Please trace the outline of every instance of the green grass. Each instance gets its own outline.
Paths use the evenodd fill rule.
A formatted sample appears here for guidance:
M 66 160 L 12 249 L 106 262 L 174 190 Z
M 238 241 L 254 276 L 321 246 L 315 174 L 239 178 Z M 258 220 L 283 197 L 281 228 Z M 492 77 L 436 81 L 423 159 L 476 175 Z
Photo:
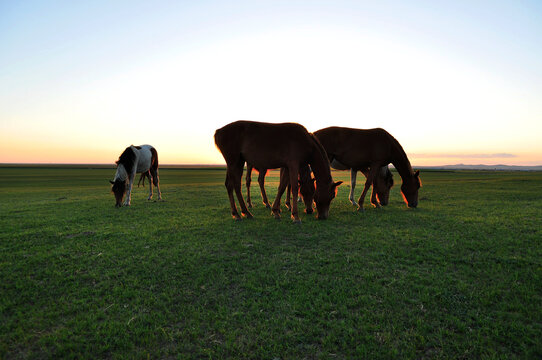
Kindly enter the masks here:
M 247 358 L 251 359 L 430 358 L 542 358 L 542 172 L 461 172 L 423 171 L 419 209 L 407 209 L 399 193 L 400 178 L 395 174 L 396 185 L 392 190 L 390 205 L 383 209 L 368 208 L 359 214 L 347 200 L 349 173 L 339 172 L 333 176 L 346 181 L 332 204 L 328 221 L 319 221 L 303 213 L 301 225 L 292 224 L 283 206 L 283 220 L 276 221 L 261 204 L 255 176 L 253 183 L 254 220 L 232 221 L 221 169 L 160 169 L 164 202 L 146 202 L 147 189 L 135 188 L 131 207 L 116 210 L 107 180 L 115 174 L 113 169 L 31 168 L 0 168 L 0 358 Z M 267 189 L 271 199 L 276 191 L 277 173 L 268 175 Z

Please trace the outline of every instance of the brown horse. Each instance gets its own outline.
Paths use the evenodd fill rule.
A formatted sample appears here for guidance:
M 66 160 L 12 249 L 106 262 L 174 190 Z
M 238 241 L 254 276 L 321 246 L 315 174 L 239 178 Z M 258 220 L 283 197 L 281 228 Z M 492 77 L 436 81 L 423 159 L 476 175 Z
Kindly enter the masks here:
M 387 165 L 380 168 L 375 177 L 373 183 L 373 187 L 371 195 L 371 204 L 376 207 L 386 206 L 389 202 L 389 196 L 391 189 L 394 185 L 393 176 Z M 354 194 L 356 185 L 357 173 L 359 171 L 363 173 L 366 178 L 369 173 L 369 168 L 357 169 L 341 163 L 335 158 L 333 158 L 330 165 L 333 169 L 340 170 L 351 170 L 351 185 L 348 197 L 349 201 L 355 206 L 358 206 L 354 199 Z
M 298 214 L 297 202 L 299 169 L 302 165 L 309 164 L 316 178 L 316 188 L 314 196 L 319 219 L 326 219 L 329 214 L 329 206 L 336 193 L 336 189 L 342 182 L 333 182 L 328 160 L 325 151 L 319 141 L 300 124 L 292 123 L 273 124 L 249 121 L 236 121 L 216 130 L 214 138 L 216 145 L 223 155 L 227 165 L 227 169 L 225 185 L 229 196 L 232 215 L 236 220 L 241 218 L 237 210 L 233 194 L 234 189 L 241 208 L 241 213 L 248 218 L 252 218 L 252 214 L 248 210 L 241 192 L 241 181 L 243 169 L 245 162 L 251 164 L 257 169 L 272 169 L 286 167 L 288 171 L 293 194 L 292 215 L 294 222 L 300 222 Z M 288 184 L 281 182 L 272 210 L 275 217 L 280 217 L 280 199 Z
M 329 127 L 318 131 L 314 133 L 323 145 L 331 162 L 335 160 L 351 169 L 369 169 L 364 189 L 358 201 L 359 210 L 363 210 L 363 204 L 366 193 L 382 167 L 390 163 L 394 165 L 402 179 L 401 193 L 408 207 L 418 207 L 418 190 L 421 186 L 419 171 L 414 172 L 405 152 L 397 140 L 386 131 L 380 128 L 367 130 L 337 127 Z
M 311 172 L 308 165 L 304 165 L 299 170 L 299 192 L 301 196 L 298 201 L 304 200 L 305 206 L 305 213 L 309 214 L 313 214 L 313 200 L 315 188 L 313 179 L 311 179 Z M 268 169 L 260 169 L 262 170 L 255 169 L 259 172 L 258 181 L 262 198 L 262 201 L 266 208 L 271 209 L 267 196 L 265 188 L 265 178 Z M 290 199 L 291 189 L 289 175 L 287 168 L 280 168 L 280 181 L 286 182 L 288 184 L 287 189 L 287 195 L 286 206 L 291 209 Z M 248 208 L 253 208 L 252 204 L 250 191 L 251 181 L 251 174 L 254 167 L 250 164 L 247 164 L 246 178 L 247 200 L 247 204 Z
M 386 206 L 389 202 L 389 194 L 394 184 L 393 175 L 387 166 L 382 166 L 378 172 L 373 182 L 373 189 L 371 195 L 371 204 L 376 207 Z M 349 195 L 349 199 L 352 204 L 356 206 L 357 205 L 354 199 L 354 192 L 356 184 L 357 171 L 361 171 L 367 179 L 369 169 L 351 169 L 351 187 Z

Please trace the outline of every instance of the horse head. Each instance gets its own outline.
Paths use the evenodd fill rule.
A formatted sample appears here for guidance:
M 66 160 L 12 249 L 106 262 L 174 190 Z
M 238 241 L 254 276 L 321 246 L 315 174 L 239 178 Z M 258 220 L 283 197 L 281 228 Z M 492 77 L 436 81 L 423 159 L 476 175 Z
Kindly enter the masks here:
M 329 210 L 330 204 L 333 199 L 336 195 L 337 191 L 337 187 L 343 182 L 341 181 L 335 182 L 331 181 L 329 183 L 321 184 L 317 183 L 315 192 L 314 197 L 316 208 L 318 213 L 317 218 L 321 220 L 327 219 L 329 215 Z
M 119 179 L 117 179 L 114 181 L 109 180 L 112 185 L 112 189 L 111 190 L 115 196 L 116 202 L 115 206 L 117 207 L 121 207 L 122 205 L 122 201 L 124 197 L 126 190 L 126 181 L 127 180 L 123 181 Z
M 418 204 L 418 191 L 421 186 L 421 181 L 419 177 L 419 170 L 410 176 L 404 178 L 401 188 L 401 192 L 404 200 L 409 208 L 416 208 Z
M 384 206 L 388 205 L 389 201 L 389 197 L 390 191 L 394 184 L 393 176 L 387 165 L 381 168 L 379 175 L 375 178 L 373 186 L 376 192 L 378 201 L 380 205 Z

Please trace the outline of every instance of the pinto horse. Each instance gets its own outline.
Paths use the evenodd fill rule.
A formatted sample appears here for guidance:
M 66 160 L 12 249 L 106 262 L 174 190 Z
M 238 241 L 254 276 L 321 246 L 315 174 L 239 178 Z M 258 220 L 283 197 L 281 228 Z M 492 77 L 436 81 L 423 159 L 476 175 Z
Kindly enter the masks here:
M 292 123 L 273 124 L 249 121 L 236 121 L 216 130 L 214 137 L 216 145 L 224 157 L 227 165 L 226 179 L 225 184 L 229 197 L 232 215 L 236 219 L 241 219 L 236 207 L 233 192 L 235 192 L 241 208 L 241 213 L 248 218 L 253 217 L 247 208 L 241 192 L 241 180 L 245 161 L 257 169 L 264 169 L 287 168 L 293 195 L 291 215 L 295 223 L 300 223 L 297 204 L 299 168 L 309 163 L 316 178 L 316 187 L 314 197 L 318 214 L 318 219 L 326 219 L 329 215 L 329 206 L 336 193 L 336 189 L 343 181 L 333 182 L 329 163 L 324 149 L 318 140 L 300 124 Z M 272 209 L 276 218 L 280 217 L 280 199 L 286 188 L 287 183 L 281 181 Z
M 299 201 L 303 200 L 305 204 L 305 213 L 312 214 L 313 210 L 314 184 L 313 179 L 311 179 L 311 173 L 309 165 L 304 165 L 299 170 L 299 192 L 301 195 Z M 258 181 L 262 198 L 262 201 L 266 208 L 271 209 L 264 185 L 265 183 L 265 178 L 268 169 L 261 170 L 257 169 L 259 173 Z M 287 189 L 287 195 L 286 206 L 291 209 L 290 199 L 291 187 L 287 168 L 280 168 L 280 181 L 288 184 Z M 246 178 L 247 200 L 247 204 L 248 208 L 253 208 L 250 193 L 251 177 L 251 173 L 254 168 L 251 164 L 247 164 Z
M 405 151 L 396 139 L 386 131 L 380 128 L 364 130 L 340 127 L 330 127 L 314 132 L 323 145 L 331 162 L 336 161 L 352 169 L 369 169 L 363 192 L 358 201 L 359 210 L 363 210 L 363 202 L 368 189 L 374 181 L 379 171 L 390 163 L 394 165 L 402 179 L 401 192 L 408 207 L 416 208 L 418 204 L 418 191 L 421 186 L 419 171 L 414 172 Z
M 158 195 L 158 199 L 161 200 L 161 193 L 159 185 L 158 168 L 158 157 L 156 149 L 149 145 L 136 146 L 132 145 L 125 149 L 116 162 L 117 168 L 114 180 L 109 182 L 112 184 L 112 192 L 114 193 L 116 201 L 116 207 L 126 206 L 130 206 L 131 200 L 131 192 L 136 173 L 140 173 L 144 183 L 144 176 L 149 178 L 149 192 L 148 201 L 153 197 L 153 184 L 157 187 Z M 126 194 L 126 198 L 123 204 L 123 199 Z

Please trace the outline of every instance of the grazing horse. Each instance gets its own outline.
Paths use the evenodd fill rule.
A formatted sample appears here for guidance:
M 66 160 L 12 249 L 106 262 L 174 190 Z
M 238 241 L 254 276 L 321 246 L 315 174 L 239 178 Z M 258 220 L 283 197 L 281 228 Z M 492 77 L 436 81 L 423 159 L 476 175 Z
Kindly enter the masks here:
M 235 219 L 241 219 L 236 207 L 233 193 L 234 189 L 241 208 L 241 213 L 248 218 L 253 217 L 247 208 L 241 192 L 241 179 L 245 162 L 252 164 L 255 169 L 262 169 L 287 168 L 292 189 L 293 200 L 291 214 L 294 222 L 300 223 L 297 204 L 299 170 L 303 165 L 310 164 L 316 179 L 316 187 L 314 197 L 319 219 L 326 219 L 329 215 L 329 206 L 336 193 L 336 189 L 343 181 L 333 182 L 329 163 L 324 149 L 318 140 L 300 124 L 292 123 L 273 124 L 249 121 L 236 121 L 216 130 L 214 137 L 216 145 L 224 157 L 227 165 L 227 169 L 225 185 L 228 193 L 232 214 Z M 286 182 L 281 182 L 272 209 L 276 218 L 280 218 L 280 199 L 287 186 Z
M 389 202 L 389 197 L 390 191 L 394 184 L 393 176 L 387 165 L 380 168 L 375 177 L 373 183 L 373 187 L 371 197 L 371 204 L 376 207 L 386 206 Z M 353 168 L 338 161 L 336 157 L 333 157 L 330 164 L 333 169 L 340 170 L 351 170 L 351 185 L 349 195 L 348 197 L 350 201 L 354 206 L 358 205 L 354 199 L 354 193 L 356 185 L 357 172 L 359 171 L 363 173 L 366 178 L 369 172 L 369 168 L 356 169 L 358 168 Z
M 407 156 L 399 142 L 385 130 L 379 128 L 366 130 L 338 127 L 329 127 L 318 131 L 314 133 L 325 148 L 331 162 L 335 160 L 352 169 L 369 169 L 363 192 L 358 201 L 359 210 L 363 210 L 363 202 L 368 189 L 374 181 L 379 171 L 390 163 L 394 165 L 402 179 L 401 192 L 408 207 L 418 207 L 418 190 L 421 186 L 419 171 L 414 172 Z
M 136 173 L 141 173 L 140 182 L 142 178 L 144 186 L 144 177 L 148 177 L 149 181 L 149 194 L 148 201 L 153 197 L 153 184 L 157 187 L 158 195 L 158 199 L 161 200 L 161 193 L 159 185 L 158 168 L 158 157 L 156 149 L 149 145 L 136 146 L 132 145 L 127 147 L 116 162 L 117 168 L 114 180 L 109 182 L 112 184 L 112 192 L 114 193 L 116 201 L 116 207 L 126 206 L 130 206 L 131 200 L 131 192 Z M 123 204 L 122 202 L 126 193 L 126 198 Z
M 305 213 L 309 214 L 313 214 L 313 203 L 314 191 L 315 191 L 313 179 L 311 179 L 311 172 L 308 165 L 304 165 L 299 170 L 299 192 L 301 196 L 298 201 L 304 201 L 305 205 Z M 268 169 L 262 170 L 255 169 L 259 171 L 258 181 L 262 198 L 262 201 L 266 208 L 271 209 L 271 205 L 269 203 L 264 185 L 265 183 L 265 178 Z M 287 189 L 287 195 L 286 206 L 291 209 L 290 199 L 291 189 L 289 175 L 287 168 L 280 168 L 280 181 L 286 182 L 288 184 Z M 253 168 L 252 164 L 247 164 L 246 178 L 247 200 L 247 204 L 248 208 L 253 208 L 250 193 L 251 175 Z
M 393 175 L 390 170 L 388 166 L 382 166 L 378 172 L 373 182 L 373 188 L 371 196 L 371 204 L 376 207 L 386 206 L 389 202 L 389 197 L 390 191 L 394 184 Z M 358 206 L 354 199 L 354 190 L 356 186 L 357 169 L 351 169 L 351 187 L 349 195 L 349 200 L 354 206 Z M 363 169 L 359 171 L 361 171 L 367 179 L 369 169 Z

